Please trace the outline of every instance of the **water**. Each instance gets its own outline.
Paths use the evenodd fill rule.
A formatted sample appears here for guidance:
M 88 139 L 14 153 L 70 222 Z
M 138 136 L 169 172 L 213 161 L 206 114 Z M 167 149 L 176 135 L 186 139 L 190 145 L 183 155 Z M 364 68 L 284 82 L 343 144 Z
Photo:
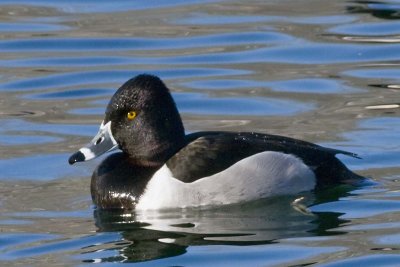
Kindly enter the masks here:
M 129 262 L 143 266 L 300 266 L 312 264 L 322 266 L 398 266 L 400 262 L 400 116 L 400 26 L 400 1 L 394 1 L 187 1 L 50 1 L 0 1 L 0 262 L 6 266 L 65 266 L 101 263 L 105 266 Z M 250 130 L 290 136 L 357 153 L 364 159 L 340 158 L 352 169 L 374 181 L 359 188 L 339 186 L 318 194 L 306 193 L 298 205 L 291 204 L 296 197 L 284 197 L 212 209 L 194 209 L 124 214 L 99 213 L 92 207 L 89 190 L 90 174 L 101 159 L 83 164 L 67 165 L 68 156 L 95 135 L 106 104 L 117 87 L 135 75 L 144 72 L 160 75 L 172 90 L 188 132 L 203 130 Z

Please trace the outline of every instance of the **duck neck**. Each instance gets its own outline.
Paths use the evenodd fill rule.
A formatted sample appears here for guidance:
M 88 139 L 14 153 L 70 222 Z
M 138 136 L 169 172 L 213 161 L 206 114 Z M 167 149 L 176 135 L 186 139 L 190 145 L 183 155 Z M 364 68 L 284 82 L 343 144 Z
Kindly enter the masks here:
M 163 143 L 155 145 L 150 145 L 145 156 L 136 154 L 134 155 L 130 154 L 126 154 L 131 164 L 138 166 L 155 168 L 159 168 L 171 157 L 184 146 L 184 138 L 182 141 L 174 143 Z

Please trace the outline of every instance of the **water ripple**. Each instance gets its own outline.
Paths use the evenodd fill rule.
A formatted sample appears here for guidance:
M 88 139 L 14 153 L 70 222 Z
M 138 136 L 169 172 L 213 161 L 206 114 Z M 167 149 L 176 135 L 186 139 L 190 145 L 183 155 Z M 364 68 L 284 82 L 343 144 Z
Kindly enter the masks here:
M 400 35 L 400 22 L 377 22 L 375 23 L 367 23 L 353 24 L 341 25 L 331 28 L 329 31 L 333 33 L 345 34 L 355 36 L 359 35 L 364 36 L 379 36 L 396 35 Z
M 183 84 L 186 86 L 195 89 L 222 90 L 248 88 L 269 88 L 274 91 L 281 92 L 313 93 L 320 94 L 329 94 L 352 91 L 358 91 L 354 88 L 351 88 L 337 80 L 318 79 L 316 78 L 306 78 L 302 79 L 273 81 L 262 81 L 238 79 L 211 79 L 196 81 L 196 80 L 189 82 Z
M 198 3 L 206 3 L 219 2 L 216 0 L 176 0 L 172 1 L 166 0 L 159 0 L 155 2 L 143 0 L 139 0 L 134 2 L 127 0 L 118 0 L 111 2 L 104 0 L 99 0 L 95 2 L 83 2 L 79 0 L 60 0 L 56 2 L 49 0 L 37 0 L 33 1 L 29 0 L 1 0 L 1 5 L 17 5 L 35 6 L 55 8 L 64 12 L 71 13 L 91 13 L 118 12 L 130 10 L 139 10 L 161 8 L 180 6 L 191 5 Z
M 28 22 L 24 23 L 0 23 L 0 32 L 38 32 L 59 31 L 63 31 L 71 29 L 69 28 L 71 27 L 61 25 L 49 24 L 43 24 Z
M 25 52 L 36 51 L 56 52 L 65 51 L 77 51 L 86 50 L 90 51 L 103 50 L 155 50 L 166 49 L 170 50 L 188 48 L 204 47 L 227 46 L 234 46 L 246 44 L 251 44 L 253 45 L 260 44 L 264 45 L 291 41 L 294 38 L 281 33 L 269 32 L 240 32 L 236 33 L 225 33 L 212 35 L 198 36 L 188 36 L 180 38 L 113 38 L 50 38 L 10 40 L 4 40 L 0 41 L 0 53 L 21 51 Z
M 16 90 L 21 91 L 25 90 L 42 89 L 56 87 L 64 87 L 83 84 L 83 82 L 87 85 L 95 85 L 107 83 L 120 83 L 127 80 L 136 75 L 143 73 L 143 71 L 133 70 L 108 70 L 104 71 L 83 71 L 70 73 L 66 72 L 62 74 L 55 74 L 42 77 L 26 79 L 25 80 L 21 79 L 13 82 L 4 83 L 0 84 L 0 91 L 12 91 Z M 237 75 L 250 73 L 249 71 L 241 70 L 202 68 L 184 68 L 186 69 L 174 68 L 176 69 L 156 70 L 152 70 L 152 73 L 162 76 L 164 79 L 192 77 L 227 75 Z

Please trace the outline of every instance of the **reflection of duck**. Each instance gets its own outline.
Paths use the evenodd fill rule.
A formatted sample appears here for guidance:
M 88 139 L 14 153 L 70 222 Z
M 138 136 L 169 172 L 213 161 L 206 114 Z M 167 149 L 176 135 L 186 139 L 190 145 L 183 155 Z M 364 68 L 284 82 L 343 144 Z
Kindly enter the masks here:
M 222 245 L 231 245 L 240 246 L 242 251 L 247 249 L 242 246 L 249 246 L 249 250 L 255 245 L 267 245 L 278 243 L 283 239 L 290 238 L 332 235 L 337 235 L 341 232 L 331 230 L 338 227 L 347 221 L 339 219 L 340 213 L 325 212 L 304 214 L 291 207 L 293 197 L 281 197 L 264 199 L 244 204 L 231 205 L 208 209 L 197 208 L 181 210 L 153 211 L 135 211 L 131 213 L 125 213 L 120 211 L 100 210 L 94 210 L 96 225 L 101 232 L 117 232 L 120 236 L 116 238 L 114 244 L 107 244 L 108 250 L 104 252 L 105 244 L 100 243 L 90 248 L 91 252 L 84 255 L 86 261 L 127 262 L 134 262 L 172 257 L 187 253 L 188 248 L 193 248 L 199 246 Z M 347 194 L 348 189 L 343 188 L 339 191 L 324 190 L 324 196 L 332 200 Z M 307 200 L 304 204 L 308 205 L 316 202 L 314 193 L 305 194 Z M 158 263 L 158 265 L 171 265 L 169 261 Z M 266 247 L 265 251 L 271 249 Z
M 249 201 L 261 198 L 299 193 L 339 182 L 355 181 L 362 178 L 347 169 L 334 155 L 338 153 L 353 156 L 357 155 L 348 152 L 326 148 L 307 142 L 280 136 L 246 132 L 197 132 L 185 136 L 182 121 L 169 91 L 159 78 L 149 75 L 140 75 L 123 84 L 110 100 L 105 113 L 105 118 L 98 133 L 90 143 L 71 156 L 69 160 L 70 164 L 94 158 L 118 146 L 124 152 L 113 154 L 105 159 L 93 173 L 91 185 L 92 197 L 98 208 L 150 209 L 227 204 Z

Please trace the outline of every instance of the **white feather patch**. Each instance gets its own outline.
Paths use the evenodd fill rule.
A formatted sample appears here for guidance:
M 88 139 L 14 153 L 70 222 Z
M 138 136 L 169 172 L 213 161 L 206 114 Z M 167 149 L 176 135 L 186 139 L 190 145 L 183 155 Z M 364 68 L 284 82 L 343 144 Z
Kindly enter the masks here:
M 256 154 L 240 161 L 223 171 L 214 175 L 200 179 L 191 183 L 185 183 L 172 177 L 172 174 L 166 165 L 156 172 L 153 177 L 149 182 L 144 193 L 139 200 L 136 208 L 146 210 L 150 209 L 179 208 L 208 205 L 220 205 L 244 202 L 274 196 L 296 194 L 300 192 L 312 190 L 316 184 L 316 179 L 314 174 L 311 169 L 295 156 L 278 152 L 269 151 Z
M 84 155 L 86 161 L 87 160 L 92 159 L 96 157 L 96 156 L 89 148 L 85 147 L 82 148 L 78 150 Z

